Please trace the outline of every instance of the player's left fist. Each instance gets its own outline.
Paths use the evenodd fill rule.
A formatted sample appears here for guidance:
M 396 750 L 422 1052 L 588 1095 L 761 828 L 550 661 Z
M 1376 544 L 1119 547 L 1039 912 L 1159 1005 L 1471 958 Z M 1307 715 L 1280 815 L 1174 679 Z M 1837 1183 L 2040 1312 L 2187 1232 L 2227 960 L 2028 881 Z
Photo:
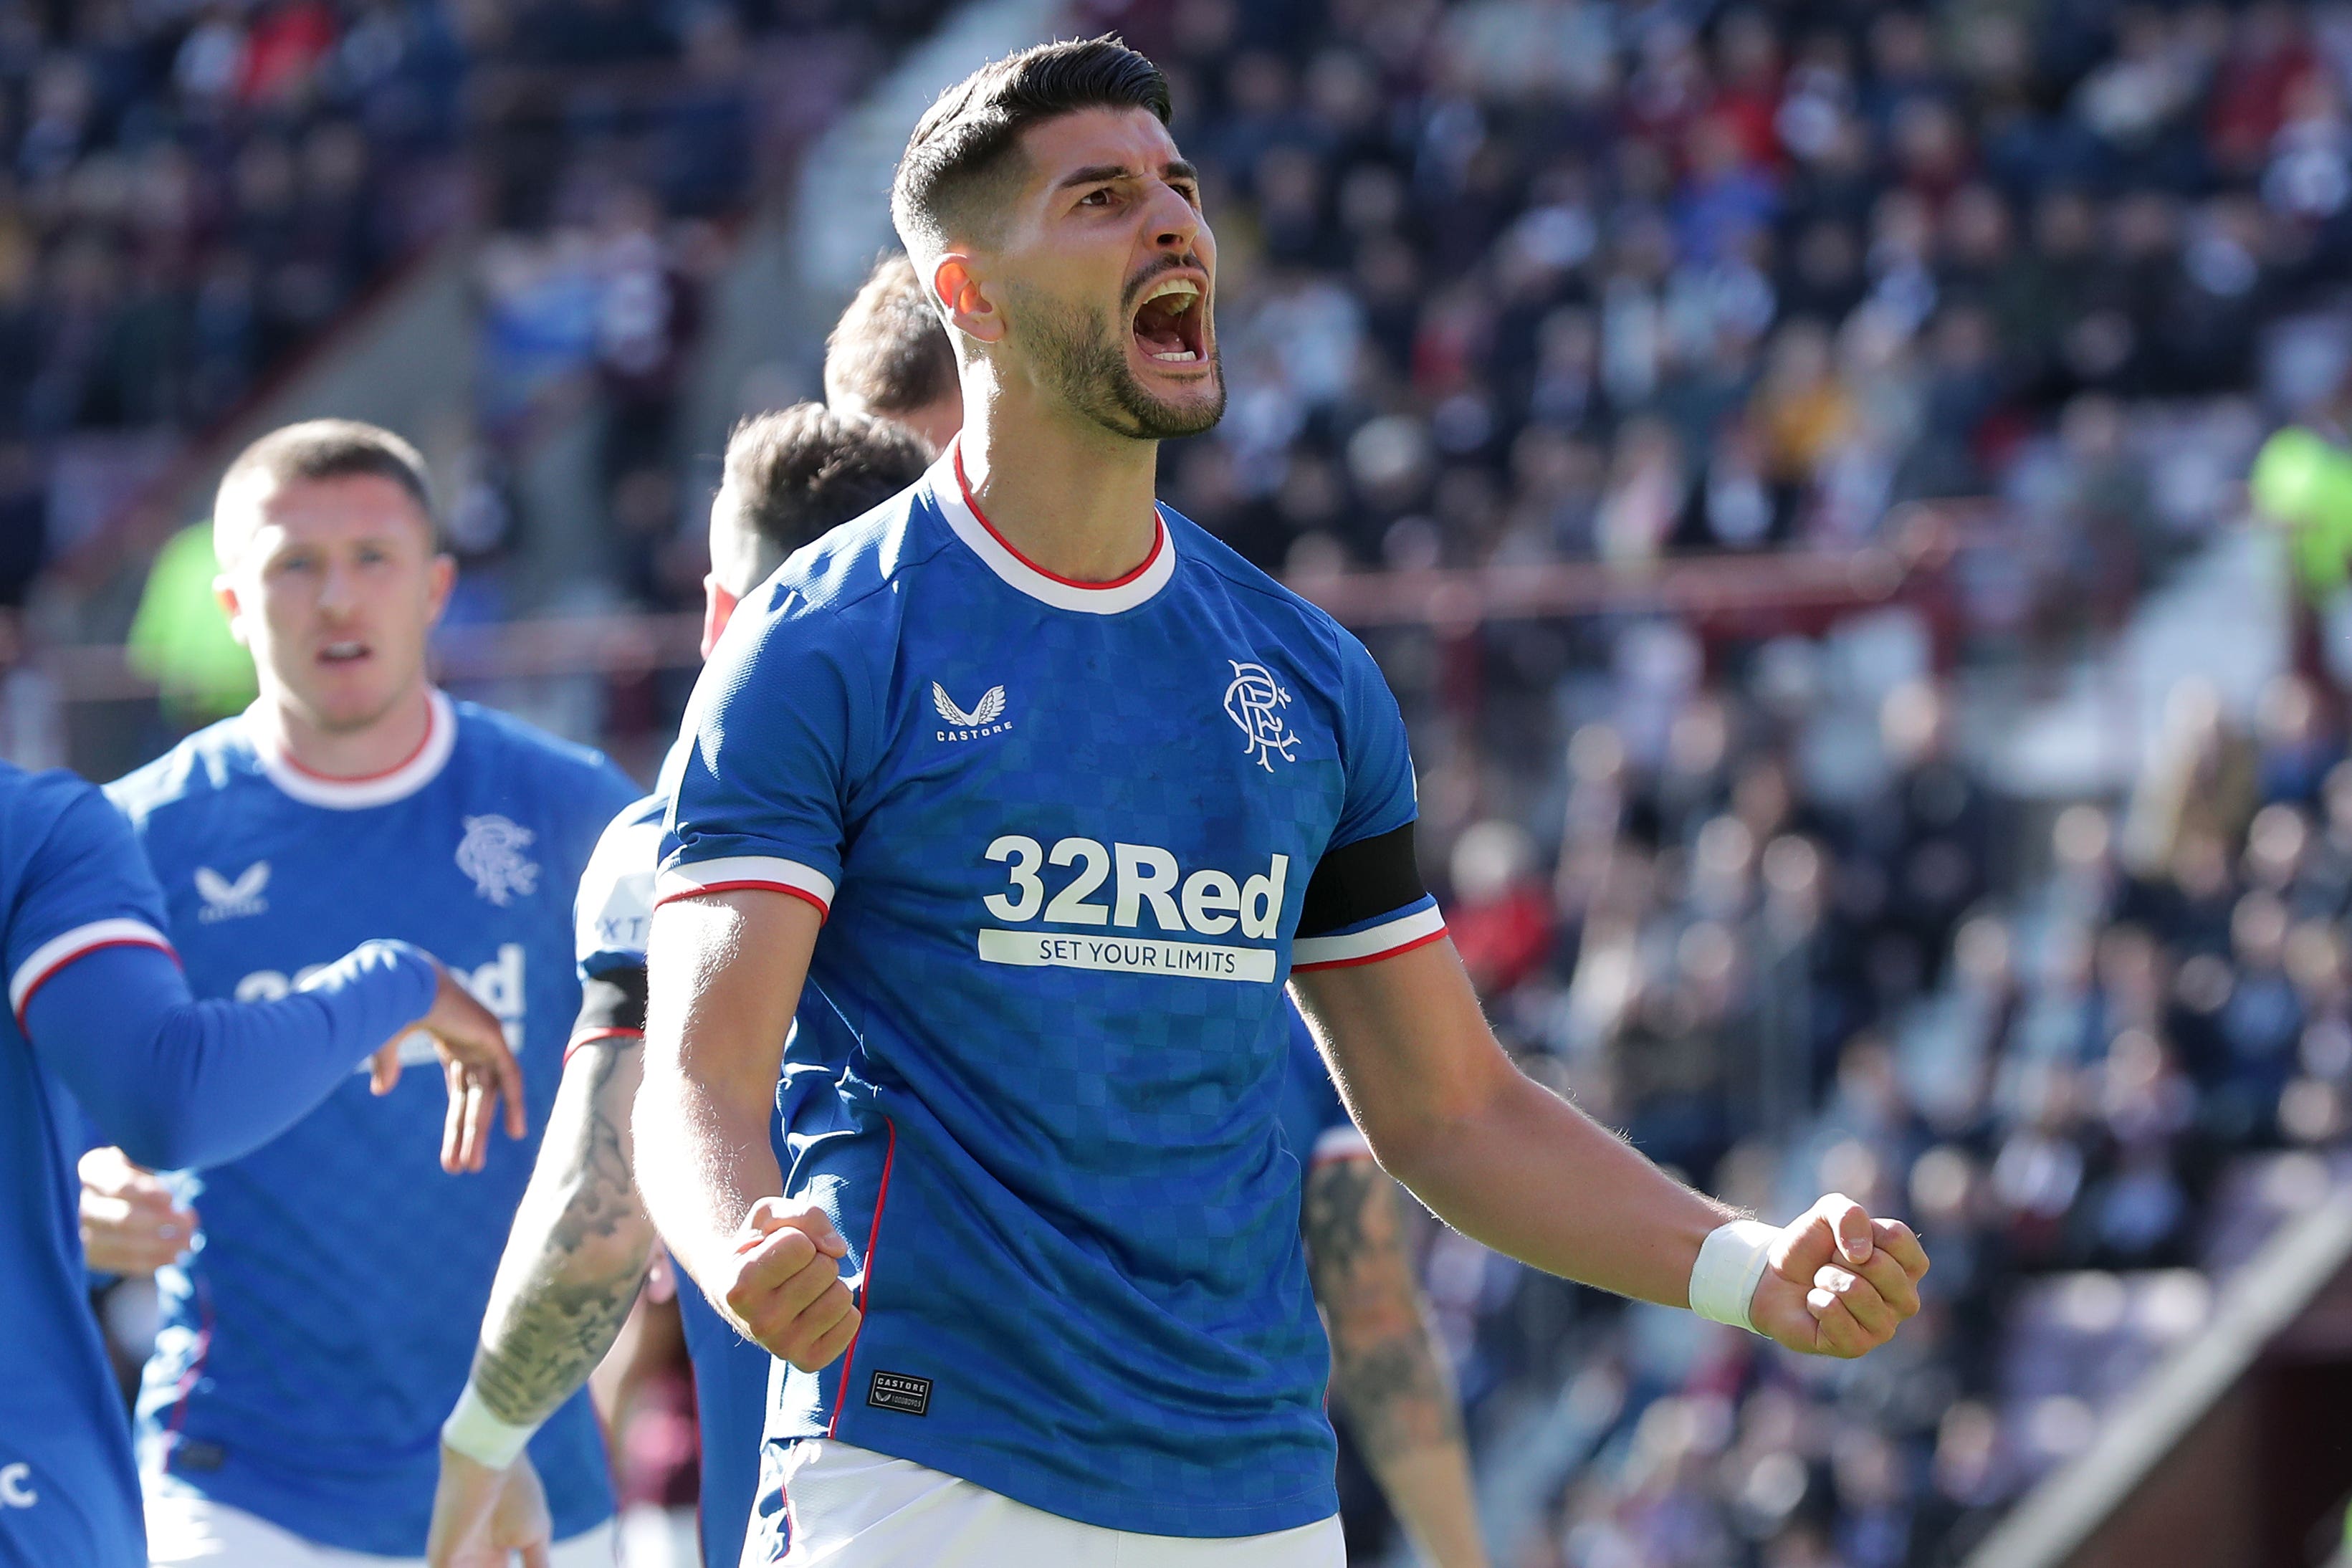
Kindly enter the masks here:
M 1899 1221 L 1874 1219 L 1859 1204 L 1841 1194 L 1826 1195 L 1783 1229 L 1769 1249 L 1766 1267 L 1748 1306 L 1753 1328 L 1787 1348 L 1802 1352 L 1853 1359 L 1889 1342 L 1901 1323 L 1916 1313 L 1920 1301 L 1917 1286 L 1930 1264 L 1915 1233 Z

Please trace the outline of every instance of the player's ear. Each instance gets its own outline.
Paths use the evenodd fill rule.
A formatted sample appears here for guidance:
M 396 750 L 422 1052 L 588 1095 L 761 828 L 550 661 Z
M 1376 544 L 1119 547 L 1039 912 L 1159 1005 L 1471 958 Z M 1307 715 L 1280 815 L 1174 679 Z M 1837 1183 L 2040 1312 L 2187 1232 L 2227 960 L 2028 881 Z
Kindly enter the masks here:
M 707 660 L 710 656 L 739 603 L 738 596 L 723 586 L 715 571 L 705 576 L 706 611 L 700 646 L 701 656 Z
M 212 586 L 215 600 L 226 617 L 232 637 L 241 646 L 251 646 L 235 582 L 229 574 L 223 573 L 215 577 Z
M 932 289 L 951 327 L 980 342 L 993 343 L 1003 336 L 1003 318 L 979 279 L 971 257 L 951 251 L 940 258 L 932 272 Z
M 446 605 L 454 586 L 457 566 L 454 557 L 446 552 L 437 552 L 428 565 L 428 625 L 437 624 Z

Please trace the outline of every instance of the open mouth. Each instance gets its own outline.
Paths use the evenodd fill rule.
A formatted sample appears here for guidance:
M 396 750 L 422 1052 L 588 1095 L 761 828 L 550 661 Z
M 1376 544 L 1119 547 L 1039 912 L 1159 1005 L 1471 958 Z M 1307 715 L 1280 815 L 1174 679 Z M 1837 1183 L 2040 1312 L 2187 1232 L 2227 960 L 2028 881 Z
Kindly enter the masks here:
M 1133 331 L 1139 351 L 1147 360 L 1171 366 L 1198 364 L 1205 359 L 1203 293 L 1201 284 L 1192 278 L 1173 276 L 1164 278 L 1145 295 L 1135 311 Z
M 372 650 L 364 643 L 354 640 L 341 640 L 322 645 L 317 656 L 318 661 L 330 666 L 343 666 L 363 661 L 371 656 Z

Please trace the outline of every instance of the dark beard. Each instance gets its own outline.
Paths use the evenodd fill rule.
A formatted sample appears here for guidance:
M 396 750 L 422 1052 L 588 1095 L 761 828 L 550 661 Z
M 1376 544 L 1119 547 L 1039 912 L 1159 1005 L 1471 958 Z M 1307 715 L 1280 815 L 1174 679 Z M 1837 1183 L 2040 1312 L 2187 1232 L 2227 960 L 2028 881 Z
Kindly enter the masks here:
M 1016 290 L 1019 328 L 1044 378 L 1075 409 L 1112 433 L 1136 439 L 1164 440 L 1200 435 L 1218 424 L 1228 399 L 1219 355 L 1213 346 L 1210 357 L 1214 401 L 1202 405 L 1173 405 L 1152 395 L 1137 381 L 1121 345 L 1101 310 L 1066 306 L 1026 289 Z

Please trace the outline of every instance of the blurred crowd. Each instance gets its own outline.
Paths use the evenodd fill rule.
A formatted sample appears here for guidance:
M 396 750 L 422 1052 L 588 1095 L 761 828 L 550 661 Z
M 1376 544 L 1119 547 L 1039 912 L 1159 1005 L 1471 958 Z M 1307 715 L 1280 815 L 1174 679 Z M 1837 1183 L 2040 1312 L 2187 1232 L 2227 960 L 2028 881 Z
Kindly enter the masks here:
M 484 250 L 481 423 L 497 440 L 552 379 L 581 374 L 617 411 L 613 468 L 623 479 L 661 435 L 713 243 L 707 227 L 738 216 L 775 160 L 869 68 L 936 20 L 935 0 L 0 0 L 0 608 L 19 604 L 37 568 L 89 535 L 195 436 L 224 419 L 430 242 L 470 223 L 497 237 Z M 497 496 L 467 478 L 459 541 L 495 546 L 509 521 Z
M 1935 1255 L 1925 1310 L 1889 1354 L 1853 1366 L 1811 1366 L 1673 1313 L 1614 1304 L 1519 1268 L 1447 1232 L 1433 1236 L 1427 1282 L 1463 1367 L 1483 1481 L 1545 1511 L 1511 1562 L 1524 1568 L 1621 1568 L 1757 1563 L 1773 1568 L 1919 1568 L 1959 1562 L 2011 1500 L 2086 1440 L 2097 1413 L 2084 1371 L 2050 1368 L 2066 1314 L 2026 1308 L 2037 1290 L 2105 1271 L 2172 1281 L 2154 1312 L 2171 1339 L 2202 1322 L 2203 1288 L 2140 1270 L 2227 1268 L 2253 1240 L 2220 1232 L 2248 1158 L 2340 1145 L 2352 1091 L 2352 985 L 2343 919 L 2352 907 L 2352 769 L 2318 692 L 2294 676 L 2274 681 L 2251 732 L 2229 724 L 2206 688 L 2179 689 L 2155 760 L 2125 802 L 2050 810 L 2000 797 L 1955 747 L 1949 692 L 1933 676 L 1873 679 L 1903 659 L 1788 640 L 1732 658 L 1715 674 L 1685 656 L 1680 677 L 1573 729 L 1561 787 L 1517 816 L 1451 815 L 1447 778 L 1424 779 L 1424 807 L 1445 851 L 1450 925 L 1499 1028 L 1528 1067 L 1696 1181 L 1768 1214 L 1795 1213 L 1816 1190 L 1843 1190 L 1919 1226 Z
M 349 308 L 384 266 L 454 219 L 466 42 L 452 16 L 435 5 L 181 5 L 109 0 L 67 5 L 13 0 L 0 5 L 0 482 L 16 531 L 47 528 L 55 543 L 69 543 L 170 453 L 172 435 L 219 419 L 289 354 Z M 40 552 L 18 532 L 0 598 L 15 604 Z M 45 516 L 56 465 L 65 466 L 62 515 Z
M 2255 434 L 2243 417 L 2194 420 L 2194 440 L 2158 440 L 2147 401 L 2194 410 L 2247 391 L 2263 326 L 2340 274 L 2352 250 L 2345 19 L 2311 6 L 1906 4 L 1615 5 L 1561 0 L 1171 1 L 1125 7 L 1118 18 L 1175 71 L 1181 142 L 1206 166 L 1225 271 L 1219 323 L 1234 398 L 1223 427 L 1180 459 L 1175 494 L 1262 563 L 1511 563 L 1856 542 L 1906 498 L 2007 493 L 2035 527 L 2032 602 L 2116 616 L 2204 524 Z

